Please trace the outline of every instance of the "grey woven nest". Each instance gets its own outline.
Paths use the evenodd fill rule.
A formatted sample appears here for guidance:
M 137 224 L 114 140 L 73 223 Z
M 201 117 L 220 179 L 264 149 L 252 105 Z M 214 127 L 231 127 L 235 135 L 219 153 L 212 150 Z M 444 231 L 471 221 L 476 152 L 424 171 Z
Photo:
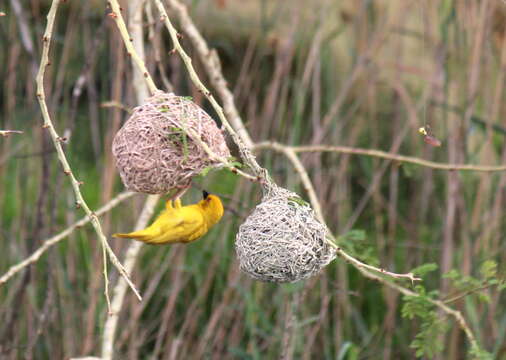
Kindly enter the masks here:
M 295 282 L 309 277 L 317 273 L 331 261 L 335 258 L 335 250 L 325 241 L 326 227 L 317 220 L 311 207 L 296 194 L 285 189 L 274 186 L 264 196 L 261 203 L 255 208 L 253 212 L 240 227 L 236 239 L 235 247 L 241 270 L 257 280 L 276 283 Z
M 115 136 L 112 149 L 121 178 L 124 184 L 129 190 L 152 194 L 164 194 L 173 189 L 185 187 L 191 182 L 191 178 L 197 175 L 210 166 L 219 166 L 220 162 L 215 159 L 211 159 L 201 145 L 194 141 L 195 136 L 199 137 L 201 141 L 207 145 L 214 154 L 222 158 L 228 158 L 230 153 L 221 130 L 207 113 L 189 99 L 160 91 L 153 96 L 147 99 L 145 103 L 135 108 L 131 116 Z

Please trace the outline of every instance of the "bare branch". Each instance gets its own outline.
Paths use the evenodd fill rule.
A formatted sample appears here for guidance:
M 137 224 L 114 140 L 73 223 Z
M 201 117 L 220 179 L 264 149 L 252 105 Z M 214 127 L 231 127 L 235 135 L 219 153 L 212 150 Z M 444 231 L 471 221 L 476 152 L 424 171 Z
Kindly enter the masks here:
M 221 64 L 217 52 L 213 49 L 210 50 L 205 40 L 189 15 L 186 6 L 176 0 L 169 0 L 168 4 L 171 10 L 173 10 L 179 21 L 182 29 L 184 33 L 192 44 L 202 63 L 207 73 L 211 83 L 218 93 L 224 105 L 224 113 L 245 145 L 252 148 L 253 142 L 245 126 L 235 105 L 233 94 L 229 89 L 225 78 L 221 70 Z
M 250 147 L 245 145 L 245 141 L 238 135 L 225 116 L 222 108 L 215 99 L 211 92 L 207 89 L 198 76 L 192 64 L 192 61 L 180 44 L 178 33 L 172 24 L 162 3 L 161 0 L 154 0 L 161 15 L 160 21 L 163 21 L 169 32 L 176 52 L 180 55 L 192 81 L 199 90 L 210 102 L 225 128 L 231 136 L 235 143 L 237 144 L 242 157 L 247 164 L 253 171 L 257 177 L 264 178 L 266 173 L 264 169 L 257 163 L 255 158 L 251 152 Z M 172 4 L 178 4 L 182 6 L 180 3 L 174 2 Z M 217 66 L 216 62 L 213 66 Z
M 506 165 L 496 166 L 464 165 L 439 163 L 414 157 L 399 155 L 386 152 L 380 150 L 356 148 L 352 147 L 338 146 L 313 145 L 307 146 L 296 146 L 292 147 L 273 142 L 263 142 L 255 144 L 254 150 L 271 149 L 275 150 L 280 147 L 289 149 L 295 153 L 310 152 L 334 152 L 338 153 L 362 155 L 376 157 L 401 162 L 409 163 L 434 169 L 452 171 L 465 171 L 488 172 L 497 172 L 506 171 Z
M 143 60 L 136 49 L 134 48 L 133 43 L 134 40 L 129 34 L 122 15 L 120 7 L 117 0 L 110 0 L 109 3 L 111 6 L 112 11 L 109 15 L 115 21 L 129 55 L 140 70 L 146 81 L 149 88 L 151 94 L 158 90 L 152 78 L 147 69 Z
M 46 102 L 44 86 L 44 81 L 45 69 L 50 65 L 49 58 L 49 50 L 57 9 L 61 0 L 53 0 L 47 18 L 47 24 L 42 40 L 43 44 L 41 61 L 36 79 L 37 89 L 37 96 L 44 121 L 43 128 L 48 130 L 53 143 L 57 151 L 58 159 L 62 165 L 64 174 L 69 177 L 76 197 L 76 205 L 80 206 L 85 212 L 89 218 L 97 234 L 102 246 L 104 259 L 104 264 L 105 292 L 106 298 L 109 304 L 108 286 L 107 265 L 106 256 L 108 255 L 110 260 L 127 282 L 140 301 L 141 297 L 134 285 L 129 278 L 123 267 L 110 247 L 102 230 L 96 214 L 91 211 L 84 199 L 79 188 L 81 183 L 77 180 L 72 171 L 64 153 L 62 146 L 63 139 L 57 134 L 50 117 Z
M 23 131 L 13 130 L 0 130 L 0 136 L 5 137 L 7 137 L 12 134 L 23 134 Z

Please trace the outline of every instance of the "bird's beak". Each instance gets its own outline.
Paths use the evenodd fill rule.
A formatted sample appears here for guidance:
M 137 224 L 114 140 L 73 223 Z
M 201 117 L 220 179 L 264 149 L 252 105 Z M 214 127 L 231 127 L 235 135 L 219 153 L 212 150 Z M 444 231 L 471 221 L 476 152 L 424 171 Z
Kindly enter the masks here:
M 204 190 L 203 193 L 203 199 L 208 199 L 206 198 L 210 195 L 209 194 L 208 192 Z

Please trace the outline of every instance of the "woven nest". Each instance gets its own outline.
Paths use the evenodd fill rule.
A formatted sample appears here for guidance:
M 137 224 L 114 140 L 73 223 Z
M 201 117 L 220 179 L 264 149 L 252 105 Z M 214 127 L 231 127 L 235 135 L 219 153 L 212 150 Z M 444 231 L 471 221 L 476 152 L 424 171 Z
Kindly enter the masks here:
M 177 96 L 171 93 L 159 92 L 147 99 L 145 103 L 135 108 L 131 116 L 115 136 L 112 149 L 121 178 L 125 186 L 132 191 L 154 194 L 164 194 L 173 189 L 184 187 L 190 183 L 192 177 L 199 174 L 206 168 L 219 165 L 218 160 L 211 160 L 209 156 L 199 144 L 194 139 L 195 135 L 210 148 L 212 152 L 222 158 L 226 158 L 230 156 L 223 134 L 211 117 L 198 106 L 187 98 Z
M 236 239 L 235 247 L 241 270 L 257 280 L 276 283 L 295 282 L 307 278 L 317 273 L 332 260 L 336 257 L 335 250 L 325 241 L 326 227 L 317 220 L 311 207 L 296 194 L 276 186 L 264 195 L 262 201 L 240 227 Z

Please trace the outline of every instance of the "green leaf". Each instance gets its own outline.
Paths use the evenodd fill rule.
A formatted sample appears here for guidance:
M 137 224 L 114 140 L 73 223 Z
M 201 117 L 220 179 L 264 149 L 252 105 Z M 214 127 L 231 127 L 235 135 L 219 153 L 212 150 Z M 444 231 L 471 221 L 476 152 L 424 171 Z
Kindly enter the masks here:
M 230 165 L 236 168 L 240 168 L 239 169 L 244 167 L 245 166 L 241 163 L 236 161 L 232 162 L 229 162 L 229 166 Z
M 364 241 L 366 238 L 366 233 L 364 230 L 354 229 L 345 234 L 339 237 L 343 240 L 346 241 Z
M 493 360 L 494 358 L 492 354 L 484 350 L 477 346 L 473 346 L 470 351 L 470 353 L 471 359 L 476 360 Z
M 413 164 L 407 163 L 403 163 L 400 167 L 402 170 L 405 176 L 409 178 L 414 176 L 412 175 L 414 175 L 416 170 L 417 170 L 417 166 Z
M 485 293 L 481 292 L 477 292 L 476 294 L 479 301 L 485 303 L 489 304 L 491 301 L 491 299 L 489 295 Z
M 199 175 L 203 177 L 207 176 L 210 171 L 215 167 L 212 166 L 208 166 L 204 168 L 199 174 Z
M 432 310 L 434 305 L 428 301 L 427 297 L 422 294 L 418 296 L 405 296 L 404 299 L 405 301 L 401 309 L 401 314 L 404 318 L 413 319 L 417 317 L 425 320 L 431 317 L 433 312 Z
M 426 263 L 428 264 L 423 264 L 411 270 L 412 273 L 417 276 L 422 277 L 428 273 L 434 271 L 438 269 L 438 265 L 434 263 Z
M 491 278 L 496 277 L 497 273 L 497 264 L 495 261 L 491 260 L 486 260 L 481 266 L 479 271 L 483 278 L 487 279 Z
M 308 202 L 305 201 L 299 197 L 295 196 L 291 197 L 288 198 L 289 203 L 290 201 L 297 204 L 301 206 L 310 206 Z
M 446 279 L 454 280 L 460 278 L 461 275 L 460 274 L 457 270 L 453 269 L 448 272 L 449 273 L 443 274 L 443 278 L 448 278 Z
M 422 323 L 420 332 L 415 337 L 410 346 L 416 350 L 416 357 L 423 357 L 432 358 L 443 350 L 443 336 L 446 332 L 448 328 L 447 322 L 443 320 L 438 320 L 434 311 L 431 319 L 427 320 Z

